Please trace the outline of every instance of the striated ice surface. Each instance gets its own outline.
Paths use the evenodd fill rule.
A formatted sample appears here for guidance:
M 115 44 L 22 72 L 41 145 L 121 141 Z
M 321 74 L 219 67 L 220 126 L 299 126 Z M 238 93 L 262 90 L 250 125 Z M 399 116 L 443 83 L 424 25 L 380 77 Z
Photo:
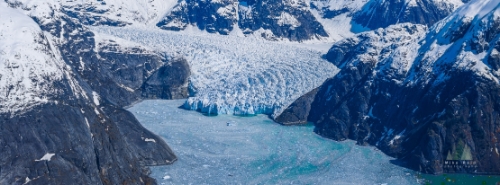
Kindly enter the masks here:
M 183 56 L 189 61 L 192 73 L 190 80 L 190 86 L 193 91 L 192 96 L 185 103 L 185 108 L 212 114 L 278 114 L 285 108 L 302 95 L 321 85 L 326 79 L 334 76 L 339 71 L 334 65 L 321 58 L 326 49 L 321 45 L 314 45 L 272 42 L 250 37 L 224 36 L 205 33 L 191 32 L 169 32 L 160 30 L 133 28 L 119 28 L 97 27 L 93 29 L 101 35 L 110 35 L 131 41 L 140 43 L 160 51 L 165 51 L 168 56 Z
M 221 115 L 214 117 L 204 116 L 198 113 L 177 108 L 184 103 L 184 100 L 149 100 L 135 105 L 129 109 L 145 127 L 162 137 L 176 153 L 178 160 L 173 165 L 153 167 L 151 175 L 161 184 L 353 184 L 357 185 L 370 184 L 418 184 L 417 179 L 414 172 L 391 163 L 392 158 L 385 155 L 373 147 L 355 145 L 353 141 L 338 142 L 323 138 L 313 133 L 313 126 L 281 126 L 272 122 L 267 116 L 261 115 L 250 117 L 241 117 L 229 115 Z

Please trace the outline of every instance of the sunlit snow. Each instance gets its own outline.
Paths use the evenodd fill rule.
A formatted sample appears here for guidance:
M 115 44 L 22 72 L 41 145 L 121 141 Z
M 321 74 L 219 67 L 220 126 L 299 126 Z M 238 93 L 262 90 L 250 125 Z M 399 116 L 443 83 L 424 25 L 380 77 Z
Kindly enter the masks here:
M 0 1 L 0 113 L 11 112 L 24 111 L 33 106 L 50 101 L 48 95 L 58 94 L 56 89 L 51 88 L 52 82 L 63 79 L 63 72 L 60 66 L 64 66 L 63 62 L 55 58 L 51 53 L 51 48 L 47 47 L 48 44 L 42 33 L 41 29 L 33 19 L 25 15 L 20 11 L 8 7 L 6 3 Z
M 267 116 L 259 115 L 252 117 L 241 117 L 226 115 L 211 117 L 204 116 L 198 113 L 177 108 L 183 104 L 184 100 L 149 100 L 138 104 L 129 109 L 146 128 L 161 136 L 169 145 L 178 157 L 178 161 L 171 165 L 152 168 L 152 177 L 156 178 L 159 184 L 357 184 L 417 184 L 417 179 L 414 172 L 391 163 L 392 159 L 373 147 L 356 145 L 353 141 L 338 142 L 323 138 L 313 133 L 313 126 L 281 126 L 271 121 Z
M 336 67 L 322 58 L 325 49 L 309 45 L 300 46 L 296 44 L 272 42 L 254 38 L 216 35 L 192 32 L 171 32 L 150 29 L 97 27 L 93 28 L 101 38 L 112 35 L 127 40 L 143 44 L 159 51 L 163 51 L 170 56 L 184 56 L 189 62 L 192 73 L 189 83 L 196 93 L 186 101 L 186 108 L 212 113 L 225 114 L 275 114 L 279 113 L 299 97 L 322 84 L 326 79 L 334 76 L 339 71 Z

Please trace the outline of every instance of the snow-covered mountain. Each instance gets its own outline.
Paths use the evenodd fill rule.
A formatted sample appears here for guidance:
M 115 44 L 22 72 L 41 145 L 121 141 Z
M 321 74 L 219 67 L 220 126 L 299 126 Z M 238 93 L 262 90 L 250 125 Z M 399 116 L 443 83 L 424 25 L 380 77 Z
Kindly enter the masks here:
M 2 96 L 0 96 L 0 113 L 6 113 L 10 112 L 15 113 L 20 112 L 33 106 L 55 100 L 49 97 L 60 95 L 50 82 L 61 81 L 66 77 L 65 72 L 65 64 L 53 54 L 53 51 L 39 26 L 29 17 L 7 7 L 2 2 L 2 11 L 0 11 L 1 20 L 0 35 L 0 69 L 0 92 L 2 92 Z
M 409 23 L 422 24 L 430 26 L 449 15 L 468 0 L 373 0 L 366 4 L 363 9 L 356 13 L 353 20 L 353 24 L 358 24 L 362 27 L 367 28 L 371 30 L 379 28 L 384 28 L 390 25 L 401 23 Z
M 499 174 L 500 163 L 498 122 L 500 110 L 498 110 L 500 85 L 498 78 L 498 69 L 500 42 L 500 0 L 476 0 L 468 3 L 426 31 L 426 27 L 407 23 L 365 33 L 337 42 L 325 57 L 341 69 L 338 75 L 324 83 L 315 95 L 309 112 L 293 112 L 305 110 L 290 108 L 284 111 L 288 117 L 305 114 L 316 126 L 315 130 L 318 134 L 337 140 L 352 139 L 361 144 L 375 145 L 389 155 L 402 159 L 411 168 L 429 173 L 458 172 Z M 461 160 L 474 162 L 475 166 L 450 167 L 446 162 Z M 290 122 L 298 120 L 294 117 L 283 120 Z
M 56 1 L 1 1 L 0 6 L 0 111 L 0 184 L 24 184 L 28 183 L 43 184 L 147 184 L 156 182 L 148 176 L 146 165 L 170 164 L 177 158 L 163 140 L 142 127 L 132 114 L 121 108 L 145 97 L 169 98 L 187 95 L 187 77 L 190 71 L 183 59 L 167 60 L 162 54 L 135 43 L 125 42 L 116 43 L 115 38 L 97 36 L 80 24 L 79 20 L 69 17 Z M 176 81 L 163 80 L 170 75 L 155 75 L 169 73 L 175 74 Z M 187 74 L 184 79 L 181 74 Z M 147 142 L 153 140 L 157 142 Z
M 123 26 L 136 24 L 143 25 L 153 25 L 157 23 L 163 15 L 164 15 L 176 4 L 176 0 L 137 0 L 131 1 L 109 0 L 68 0 L 64 1 L 56 2 L 52 4 L 58 4 L 62 9 L 65 14 L 73 18 L 77 18 L 82 24 L 95 26 L 99 25 L 118 26 Z
M 285 0 L 281 1 L 269 0 L 234 1 L 230 0 L 221 1 L 181 0 L 175 6 L 157 25 L 161 29 L 180 31 L 193 26 L 211 33 L 217 33 L 225 35 L 235 33 L 260 36 L 270 40 L 290 40 L 294 41 L 317 40 L 336 40 L 343 36 L 352 36 L 353 33 L 385 27 L 395 24 L 407 22 L 420 24 L 431 25 L 450 14 L 464 3 L 459 0 L 358 0 L 354 1 L 336 0 L 325 1 L 321 0 Z
M 463 97 L 496 97 L 496 85 L 487 83 L 497 81 L 498 41 L 498 1 L 488 0 L 484 5 L 476 1 L 439 23 L 426 33 L 426 26 L 411 24 L 420 23 L 429 26 L 453 11 L 463 3 L 455 0 L 387 1 L 349 1 L 339 0 L 321 1 L 283 0 L 250 1 L 152 0 L 127 1 L 107 0 L 3 0 L 0 6 L 0 121 L 0 184 L 38 183 L 43 184 L 143 184 L 154 183 L 143 166 L 169 164 L 176 160 L 175 155 L 161 139 L 143 128 L 133 116 L 121 108 L 146 98 L 189 98 L 184 107 L 206 113 L 225 114 L 250 114 L 263 113 L 275 116 L 301 95 L 313 90 L 285 112 L 295 116 L 294 111 L 303 113 L 292 119 L 283 120 L 301 122 L 308 116 L 317 123 L 317 133 L 336 139 L 352 138 L 364 143 L 376 144 L 390 155 L 407 157 L 419 162 L 413 165 L 427 172 L 439 173 L 440 155 L 421 149 L 443 140 L 448 137 L 431 135 L 421 140 L 417 136 L 428 130 L 436 133 L 440 126 L 429 126 L 428 116 L 446 110 L 443 115 L 452 114 L 450 98 Z M 479 132 L 494 133 L 472 117 L 464 117 L 462 121 L 471 121 L 474 132 L 459 132 L 466 136 L 459 146 L 466 144 L 473 152 L 474 160 L 480 155 L 488 155 L 487 150 L 496 151 L 496 144 L 487 139 L 496 140 L 496 135 L 488 138 L 471 134 Z M 481 112 L 491 116 L 484 119 L 491 120 L 496 118 L 495 106 L 484 102 Z M 332 42 L 347 37 L 351 37 L 336 43 L 325 57 L 330 63 L 321 56 L 323 51 L 321 42 Z M 428 97 L 428 101 L 421 102 L 417 99 L 391 98 L 391 94 L 405 94 Z M 392 111 L 401 105 L 416 111 L 386 115 L 384 111 Z M 438 99 L 439 105 L 429 103 L 443 88 L 453 92 Z M 444 153 L 458 150 L 454 145 L 445 144 L 438 146 L 454 146 L 435 150 Z M 408 131 L 403 132 L 406 124 L 415 120 L 425 124 L 408 127 Z M 481 169 L 498 168 L 498 163 L 485 164 L 482 160 Z M 403 14 L 396 19 L 388 19 L 396 8 Z M 414 120 L 397 122 L 404 115 L 414 115 Z M 386 28 L 357 35 L 353 33 L 379 27 Z M 453 84 L 467 82 L 469 90 Z M 373 20 L 387 20 L 374 27 Z M 351 129 L 356 120 L 364 124 Z M 345 109 L 336 109 L 335 101 Z M 336 77 L 338 71 L 334 64 L 343 69 Z M 406 143 L 398 138 L 410 138 Z M 395 140 L 392 133 L 400 133 Z M 326 80 L 324 86 L 314 89 Z M 417 148 L 410 152 L 402 149 Z M 494 156 L 486 159 L 498 161 Z M 312 45 L 299 42 L 311 41 Z M 463 107 L 464 103 L 459 103 L 456 107 Z M 379 13 L 385 7 L 387 12 Z
M 318 22 L 311 12 L 307 1 L 298 0 L 275 1 L 277 0 L 252 1 L 214 0 L 210 1 L 188 0 L 183 0 L 178 3 L 162 21 L 157 24 L 160 28 L 170 30 L 184 30 L 187 26 L 193 25 L 202 30 L 212 33 L 217 33 L 225 35 L 229 34 L 233 31 L 245 34 L 256 34 L 268 39 L 275 40 L 286 38 L 295 41 L 308 40 L 313 38 L 317 39 L 328 36 L 322 25 Z
M 281 1 L 269 0 L 247 1 L 219 0 L 215 1 L 187 0 L 178 1 L 172 0 L 150 0 L 128 1 L 106 0 L 68 0 L 70 1 L 50 2 L 54 6 L 58 6 L 66 15 L 79 20 L 82 24 L 94 26 L 104 25 L 121 27 L 126 26 L 156 28 L 174 31 L 193 30 L 200 30 L 212 33 L 226 35 L 231 34 L 261 37 L 270 40 L 305 41 L 311 40 L 332 41 L 347 37 L 364 30 L 380 28 L 399 23 L 407 22 L 431 25 L 448 15 L 464 3 L 459 0 L 390 0 L 385 1 L 373 0 L 346 1 L 342 0 L 287 0 Z M 40 4 L 33 1 L 21 1 L 5 0 L 13 6 L 26 6 Z

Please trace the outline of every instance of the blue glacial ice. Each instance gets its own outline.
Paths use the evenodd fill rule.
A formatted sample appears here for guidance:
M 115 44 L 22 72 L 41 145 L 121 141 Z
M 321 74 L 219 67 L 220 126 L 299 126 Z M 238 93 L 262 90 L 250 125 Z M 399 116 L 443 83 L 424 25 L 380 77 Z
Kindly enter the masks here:
M 186 100 L 147 100 L 134 106 L 129 109 L 145 127 L 162 137 L 170 146 L 179 158 L 173 165 L 166 166 L 152 167 L 152 176 L 161 184 L 357 184 L 417 184 L 415 172 L 390 163 L 393 158 L 389 157 L 372 147 L 355 145 L 353 141 L 338 142 L 323 138 L 313 133 L 313 126 L 282 126 L 272 122 L 266 115 L 259 115 L 251 117 L 241 117 L 229 115 L 221 115 L 214 117 L 208 117 L 196 112 L 178 109 Z
M 339 69 L 335 66 L 321 57 L 331 45 L 318 45 L 298 44 L 266 41 L 248 37 L 225 36 L 212 34 L 175 32 L 151 29 L 129 28 L 93 27 L 97 38 L 108 38 L 124 45 L 130 42 L 142 44 L 160 52 L 164 52 L 168 56 L 182 56 L 188 60 L 191 70 L 191 75 L 189 80 L 192 93 L 185 103 L 183 108 L 214 114 L 266 114 L 275 116 L 280 114 L 285 108 L 302 95 L 321 85 L 327 79 L 336 75 Z

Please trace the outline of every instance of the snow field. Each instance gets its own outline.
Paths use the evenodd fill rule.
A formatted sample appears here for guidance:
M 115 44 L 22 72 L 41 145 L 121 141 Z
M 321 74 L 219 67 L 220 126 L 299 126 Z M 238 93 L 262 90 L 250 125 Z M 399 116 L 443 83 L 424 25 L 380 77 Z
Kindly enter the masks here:
M 61 80 L 64 76 L 60 66 L 64 66 L 63 62 L 55 58 L 52 54 L 51 48 L 47 47 L 48 43 L 38 25 L 29 17 L 20 11 L 8 7 L 6 3 L 0 2 L 0 113 L 9 112 L 16 112 L 26 110 L 30 107 L 49 101 L 49 96 L 57 93 L 57 89 L 51 88 L 53 81 Z

